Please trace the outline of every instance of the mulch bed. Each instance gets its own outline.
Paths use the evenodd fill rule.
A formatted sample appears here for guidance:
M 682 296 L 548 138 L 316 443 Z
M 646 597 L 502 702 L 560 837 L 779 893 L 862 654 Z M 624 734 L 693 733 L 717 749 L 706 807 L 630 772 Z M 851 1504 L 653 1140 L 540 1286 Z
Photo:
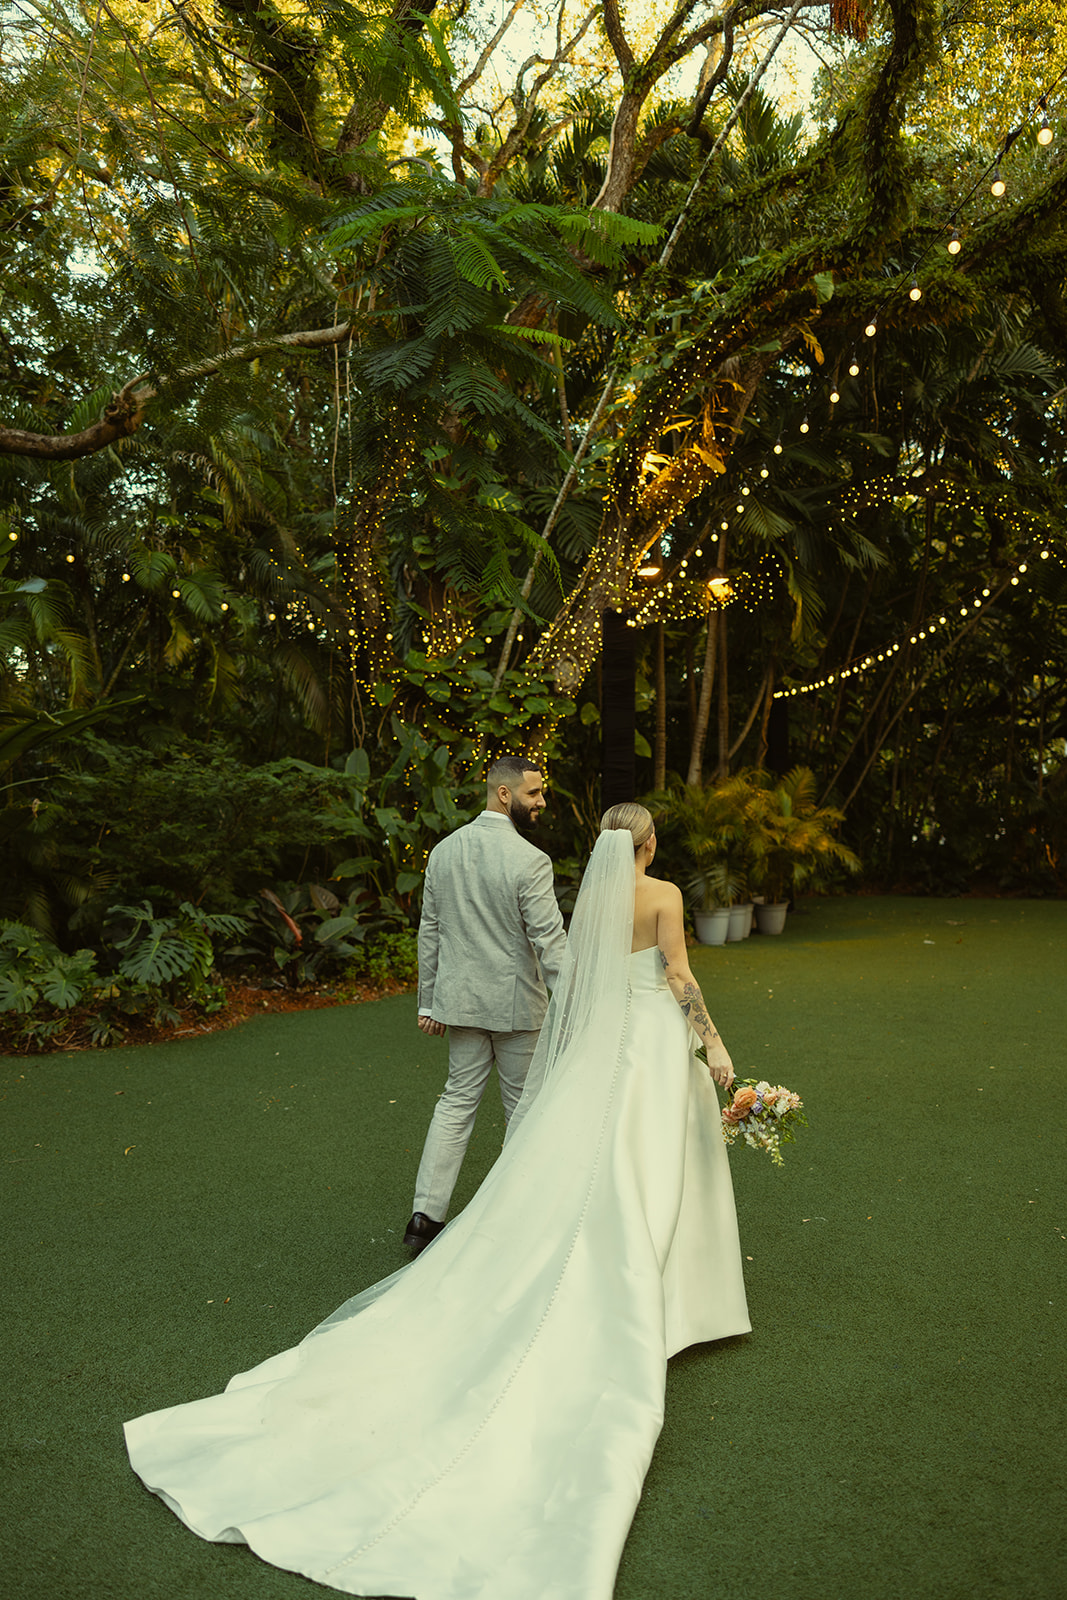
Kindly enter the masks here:
M 266 988 L 245 982 L 224 980 L 227 998 L 221 1009 L 207 1016 L 191 1006 L 180 1008 L 177 1022 L 157 1026 L 134 1018 L 124 1025 L 123 1037 L 112 1042 L 107 1048 L 156 1044 L 228 1030 L 256 1014 L 284 1013 L 362 1003 L 405 992 L 407 985 L 392 982 L 381 988 L 372 985 L 346 984 L 341 991 L 327 987 L 294 989 Z M 62 1052 L 67 1053 L 95 1048 L 90 1035 L 91 1013 L 75 1009 L 62 1029 L 44 1045 L 38 1043 L 28 1046 L 18 1033 L 17 1026 L 0 1017 L 0 1054 L 13 1057 Z

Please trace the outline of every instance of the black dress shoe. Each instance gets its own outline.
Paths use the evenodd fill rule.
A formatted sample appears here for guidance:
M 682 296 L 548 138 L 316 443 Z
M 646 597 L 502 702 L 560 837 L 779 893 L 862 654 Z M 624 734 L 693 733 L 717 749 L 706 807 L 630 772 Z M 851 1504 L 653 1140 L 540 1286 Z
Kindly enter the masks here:
M 412 1215 L 402 1242 L 411 1250 L 412 1256 L 416 1256 L 432 1242 L 445 1226 L 444 1222 L 434 1220 L 419 1211 Z

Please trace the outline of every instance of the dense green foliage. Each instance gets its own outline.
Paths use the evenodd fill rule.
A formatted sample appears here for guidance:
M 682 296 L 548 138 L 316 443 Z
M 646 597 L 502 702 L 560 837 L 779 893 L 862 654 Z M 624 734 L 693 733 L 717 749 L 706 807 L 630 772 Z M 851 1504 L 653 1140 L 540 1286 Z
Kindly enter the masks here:
M 723 49 L 707 101 L 656 97 L 675 44 L 664 35 L 627 71 L 609 18 L 595 71 L 563 34 L 551 70 L 505 97 L 495 126 L 481 114 L 478 22 L 459 6 L 424 18 L 401 5 L 293 14 L 237 3 L 200 11 L 47 3 L 4 13 L 0 121 L 0 914 L 73 950 L 106 947 L 113 907 L 151 901 L 154 916 L 240 914 L 282 982 L 315 974 L 325 923 L 349 950 L 412 927 L 427 849 L 477 807 L 486 756 L 525 745 L 548 756 L 554 802 L 544 836 L 571 884 L 597 825 L 601 735 L 600 616 L 612 607 L 637 623 L 637 792 L 759 768 L 810 767 L 819 805 L 839 805 L 870 882 L 936 889 L 1067 890 L 1067 532 L 1063 422 L 1067 389 L 1067 176 L 1060 63 L 1042 68 L 1042 5 L 1019 85 L 994 70 L 982 129 L 944 105 L 968 52 L 989 51 L 995 18 L 931 0 L 896 0 L 874 11 L 868 42 L 831 51 L 807 120 L 747 83 L 748 57 Z M 687 53 L 722 35 L 714 7 L 686 6 Z M 1010 191 L 994 202 L 987 178 L 999 156 Z

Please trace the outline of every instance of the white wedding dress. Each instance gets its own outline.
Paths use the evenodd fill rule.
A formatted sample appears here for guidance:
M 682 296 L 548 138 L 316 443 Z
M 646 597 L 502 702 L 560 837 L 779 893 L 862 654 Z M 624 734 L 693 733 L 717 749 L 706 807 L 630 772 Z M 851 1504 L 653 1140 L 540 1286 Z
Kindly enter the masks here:
M 611 1024 L 593 1019 L 566 1048 L 581 1053 L 581 1070 L 559 1070 L 532 1101 L 473 1201 L 413 1263 L 343 1306 L 297 1346 L 234 1378 L 223 1394 L 143 1416 L 125 1426 L 131 1462 L 145 1483 L 205 1540 L 245 1542 L 263 1559 L 349 1594 L 437 1600 L 610 1600 L 619 1559 L 662 1421 L 667 1357 L 685 1347 L 749 1330 L 731 1183 L 716 1094 L 706 1068 L 691 1057 L 689 1029 L 663 978 L 659 951 L 646 948 L 622 960 L 622 1015 Z

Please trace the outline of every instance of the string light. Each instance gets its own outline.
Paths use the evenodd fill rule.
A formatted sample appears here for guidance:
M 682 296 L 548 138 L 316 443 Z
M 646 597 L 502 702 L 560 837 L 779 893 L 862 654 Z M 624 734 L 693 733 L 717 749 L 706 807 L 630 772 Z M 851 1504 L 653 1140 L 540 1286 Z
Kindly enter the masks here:
M 1039 108 L 1042 112 L 1042 121 L 1037 134 L 1037 143 L 1042 146 L 1048 146 L 1053 141 L 1053 131 L 1049 124 L 1046 101 L 1043 96 L 1039 104 Z
M 901 645 L 898 641 L 887 646 L 880 652 L 870 654 L 811 683 L 778 690 L 773 695 L 774 699 L 803 696 L 834 685 L 839 682 L 864 673 L 899 652 Z M 959 612 L 961 619 L 975 620 L 987 609 L 981 602 L 991 600 L 991 590 L 983 586 L 980 597 L 976 595 L 967 605 L 960 605 Z M 928 620 L 923 628 L 907 635 L 907 642 L 912 646 L 924 642 L 939 629 L 947 626 L 947 618 L 941 614 L 936 621 Z M 1029 566 L 1025 560 L 1019 563 L 1009 580 L 1010 587 L 1018 587 Z M 1053 552 L 1044 546 L 1039 553 L 1042 560 L 1052 559 Z M 1057 557 L 1066 570 L 1067 561 Z
M 809 431 L 809 423 L 806 415 L 800 425 L 799 430 L 801 434 L 807 434 Z
M 918 302 L 922 297 L 923 292 L 917 281 L 915 274 L 913 272 L 909 294 L 909 298 L 914 302 Z
M 990 185 L 990 193 L 997 198 L 1002 197 L 1006 191 L 1007 186 L 1001 174 L 999 160 L 995 169 L 993 180 Z
M 949 254 L 954 256 L 960 253 L 962 246 L 958 230 L 954 227 L 951 231 L 950 237 L 946 247 Z
M 873 318 L 866 326 L 864 330 L 866 336 L 873 339 L 877 333 L 877 323 Z
M 855 350 L 853 349 L 848 370 L 851 377 L 855 377 L 859 375 L 860 369 Z

